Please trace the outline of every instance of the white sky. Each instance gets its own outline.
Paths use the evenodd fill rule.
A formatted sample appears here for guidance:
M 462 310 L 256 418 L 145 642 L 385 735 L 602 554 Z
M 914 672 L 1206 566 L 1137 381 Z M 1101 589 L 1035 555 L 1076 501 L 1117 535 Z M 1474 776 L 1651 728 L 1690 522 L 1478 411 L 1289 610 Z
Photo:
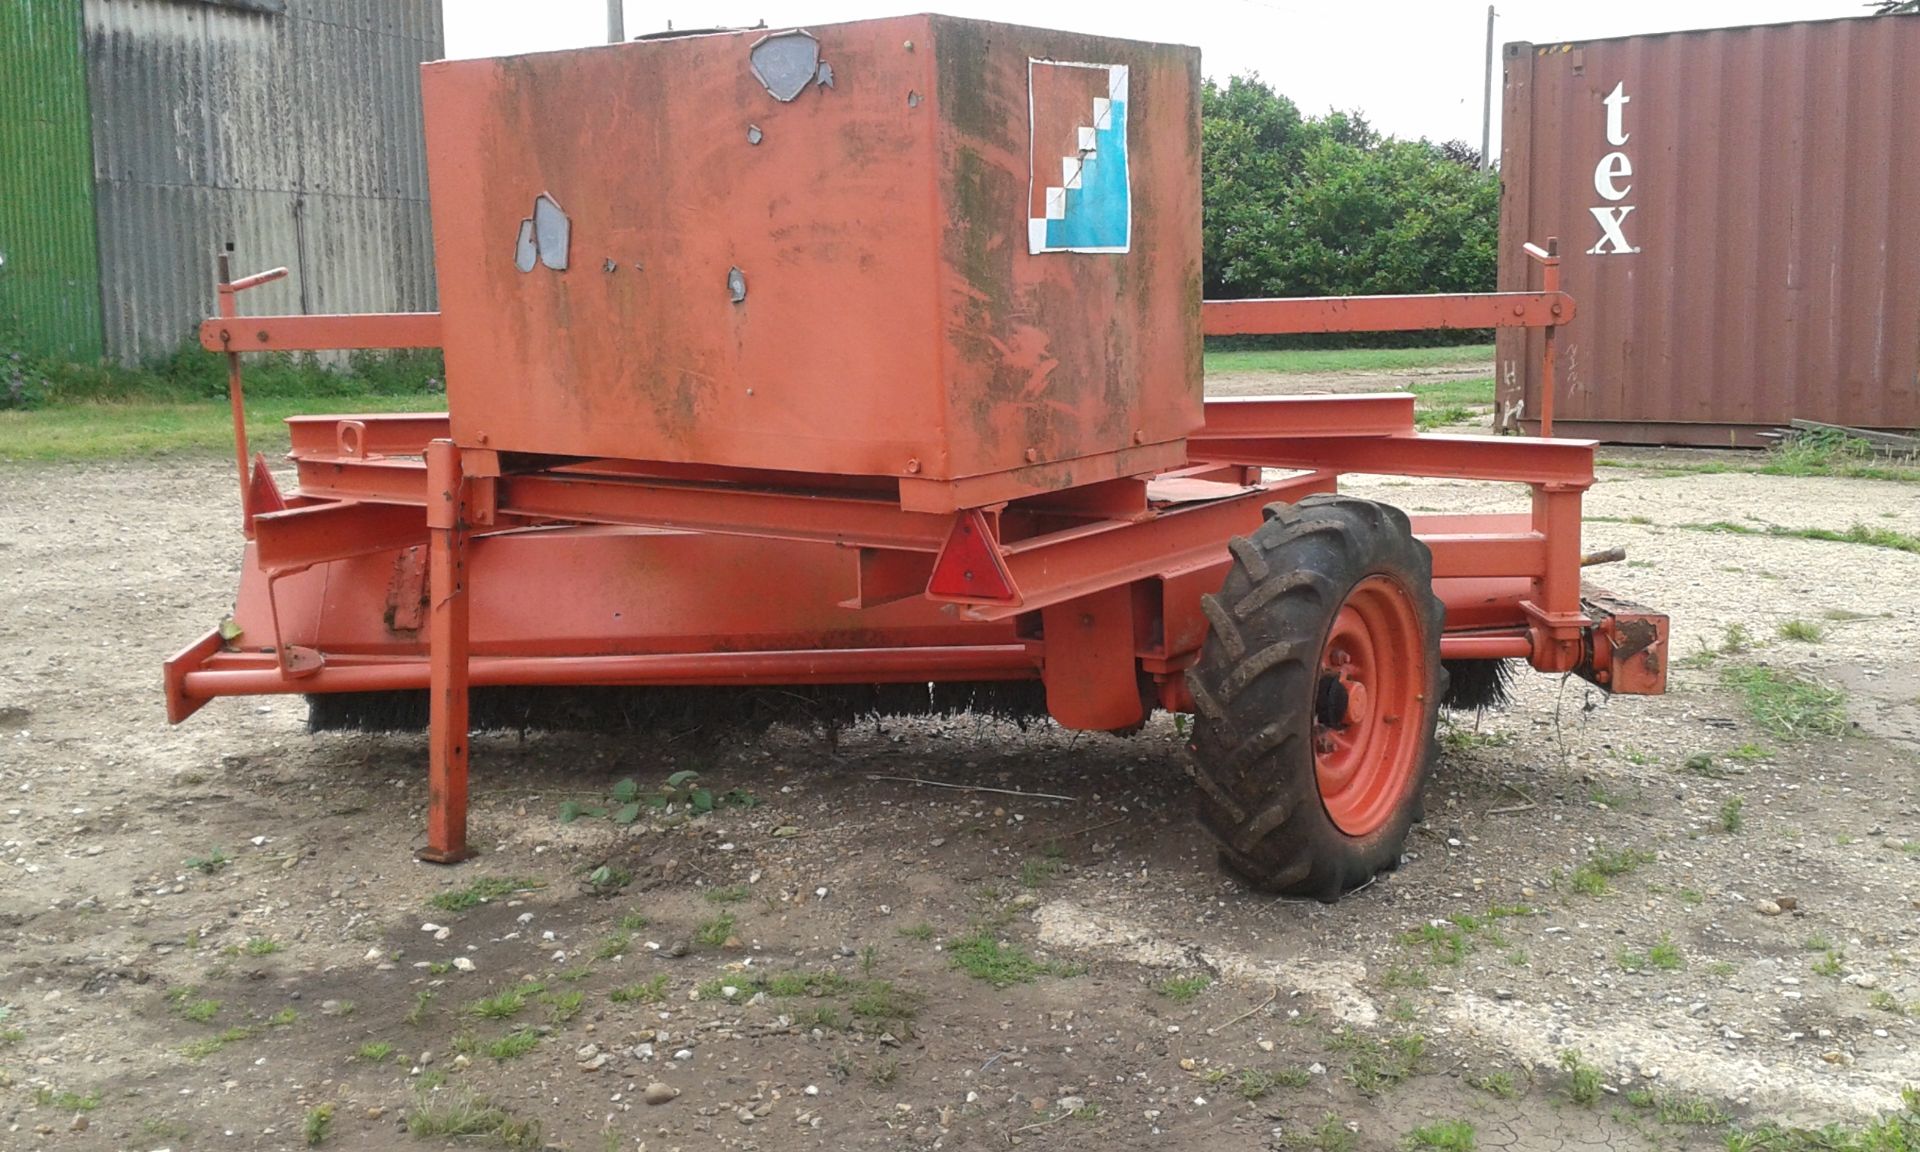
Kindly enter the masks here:
M 1399 136 L 1480 142 L 1486 0 L 1183 0 L 1114 5 L 1110 0 L 976 0 L 943 4 L 934 10 L 990 20 L 1200 46 L 1206 74 L 1220 79 L 1253 70 L 1308 112 L 1358 108 L 1377 129 Z M 1862 15 L 1869 11 L 1860 0 L 1507 0 L 1499 5 L 1496 41 L 1550 42 L 1692 28 Z M 447 52 L 452 57 L 502 55 L 604 42 L 607 0 L 443 0 Z M 924 0 L 625 0 L 626 34 L 632 36 L 673 27 L 816 25 L 925 10 Z M 1494 141 L 1498 151 L 1498 78 L 1496 74 Z

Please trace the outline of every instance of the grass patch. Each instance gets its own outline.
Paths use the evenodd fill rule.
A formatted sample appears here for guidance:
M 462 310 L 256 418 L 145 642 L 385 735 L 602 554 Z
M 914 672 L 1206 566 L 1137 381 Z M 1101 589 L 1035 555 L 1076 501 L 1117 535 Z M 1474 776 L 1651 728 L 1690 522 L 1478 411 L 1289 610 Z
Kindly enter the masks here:
M 209 1023 L 216 1017 L 222 1006 L 222 1002 L 216 999 L 201 999 L 185 1003 L 179 1010 L 179 1015 L 184 1019 L 197 1023 Z
M 361 1045 L 354 1058 L 361 1062 L 376 1065 L 386 1063 L 390 1058 L 394 1050 L 392 1044 L 384 1041 L 371 1041 Z
M 733 935 L 736 924 L 736 918 L 732 912 L 726 912 L 701 923 L 695 931 L 695 941 L 703 946 L 719 948 L 723 946 Z
M 256 957 L 266 956 L 282 951 L 284 946 L 281 942 L 272 938 L 255 936 L 248 939 L 241 947 L 240 951 L 246 955 Z
M 536 1048 L 541 1041 L 541 1036 L 531 1029 L 517 1028 L 481 1046 L 481 1051 L 497 1062 L 505 1062 L 522 1056 Z
M 252 1037 L 252 1029 L 237 1026 L 228 1028 L 214 1036 L 204 1037 L 188 1044 L 179 1049 L 180 1053 L 190 1059 L 199 1060 L 216 1053 L 228 1045 Z
M 582 1012 L 584 1005 L 584 993 L 577 990 L 563 992 L 542 997 L 548 1008 L 548 1020 L 555 1025 L 566 1023 L 574 1019 Z
M 662 973 L 646 981 L 614 988 L 609 994 L 609 999 L 616 1003 L 634 1003 L 649 1004 L 664 1002 L 669 979 L 667 974 Z
M 1037 960 L 1019 946 L 999 941 L 990 930 L 982 928 L 951 942 L 948 948 L 950 964 L 968 975 L 997 987 L 1006 987 L 1016 983 L 1030 982 L 1044 975 L 1058 974 L 1058 969 L 1053 965 Z
M 543 991 L 543 987 L 537 983 L 517 986 L 506 989 L 494 995 L 470 1002 L 464 1010 L 470 1015 L 491 1019 L 507 1019 L 516 1015 L 526 1007 L 529 996 Z
M 232 451 L 231 412 L 224 401 L 203 402 L 91 402 L 34 410 L 0 410 L 0 461 L 45 462 L 70 460 L 142 458 L 170 454 L 213 454 Z M 288 416 L 337 412 L 435 412 L 447 409 L 444 394 L 366 395 L 335 398 L 255 398 L 248 380 L 247 421 L 250 448 L 267 453 L 270 459 L 287 450 L 290 441 L 283 422 Z
M 1476 1147 L 1475 1129 L 1471 1123 L 1463 1120 L 1447 1120 L 1415 1128 L 1407 1134 L 1406 1148 L 1418 1150 L 1433 1150 L 1437 1152 L 1472 1152 Z
M 464 911 L 485 903 L 518 893 L 537 889 L 543 886 L 542 882 L 530 878 L 484 877 L 475 880 L 465 888 L 436 894 L 428 901 L 432 907 L 444 911 L 455 912 Z
M 1685 523 L 1674 526 L 1686 530 L 1718 534 L 1810 540 L 1814 541 L 1857 544 L 1920 555 L 1920 537 L 1895 530 L 1857 523 L 1843 530 L 1814 527 L 1793 527 L 1769 524 L 1753 525 L 1728 521 L 1714 521 L 1703 523 Z
M 1257 349 L 1208 351 L 1205 356 L 1206 373 L 1267 373 L 1287 375 L 1338 372 L 1358 372 L 1447 367 L 1469 368 L 1491 365 L 1494 355 L 1493 344 L 1422 348 L 1340 349 Z
M 1022 865 L 1019 879 L 1021 886 L 1030 889 L 1044 887 L 1055 879 L 1060 869 L 1061 861 L 1051 856 L 1028 858 Z
M 1503 1071 L 1469 1079 L 1470 1085 L 1501 1100 L 1515 1100 L 1522 1094 L 1511 1072 Z
M 1783 621 L 1777 628 L 1778 636 L 1785 640 L 1807 643 L 1816 643 L 1824 638 L 1826 631 L 1825 626 L 1817 622 L 1798 619 Z
M 538 1122 L 516 1120 L 511 1114 L 491 1104 L 486 1098 L 464 1091 L 443 1095 L 437 1093 L 419 1099 L 407 1115 L 407 1131 L 416 1138 L 492 1136 L 511 1148 L 537 1148 L 540 1144 Z
M 1204 973 L 1196 973 L 1188 975 L 1169 977 L 1155 985 L 1155 991 L 1162 996 L 1176 1003 L 1184 1004 L 1192 1001 L 1212 983 L 1212 977 Z
M 1610 879 L 1630 874 L 1642 865 L 1655 859 L 1651 853 L 1630 849 L 1611 852 L 1599 852 L 1575 869 L 1570 882 L 1573 890 L 1585 895 L 1598 896 L 1606 894 L 1611 888 Z
M 1844 734 L 1848 729 L 1842 692 L 1795 673 L 1756 664 L 1743 664 L 1723 668 L 1720 679 L 1723 685 L 1740 696 L 1753 719 L 1770 734 L 1782 739 L 1801 739 L 1816 735 L 1835 736 Z
M 876 980 L 869 982 L 851 997 L 848 1006 L 854 1017 L 872 1021 L 909 1020 L 917 1016 L 924 999 L 916 993 L 899 988 L 890 981 Z
M 931 923 L 923 921 L 915 924 L 899 928 L 898 933 L 901 937 L 921 942 L 931 941 L 935 935 L 935 928 Z
M 707 888 L 703 896 L 707 902 L 717 904 L 733 904 L 745 901 L 749 895 L 748 885 L 743 884 Z
M 1346 1078 L 1362 1096 L 1375 1096 L 1406 1079 L 1417 1071 L 1426 1046 L 1426 1038 L 1418 1033 L 1408 1033 L 1383 1041 L 1349 1030 L 1340 1030 L 1333 1038 L 1333 1047 L 1347 1058 Z
M 62 1112 L 89 1112 L 98 1108 L 102 1102 L 99 1094 L 91 1092 L 80 1094 L 64 1090 L 58 1091 L 43 1086 L 35 1091 L 35 1104 L 51 1107 Z

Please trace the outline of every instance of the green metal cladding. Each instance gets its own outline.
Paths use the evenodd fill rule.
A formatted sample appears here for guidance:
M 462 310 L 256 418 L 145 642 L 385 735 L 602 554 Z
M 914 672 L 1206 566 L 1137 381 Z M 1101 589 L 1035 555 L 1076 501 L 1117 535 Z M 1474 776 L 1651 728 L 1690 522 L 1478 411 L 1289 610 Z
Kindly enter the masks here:
M 103 344 L 88 86 L 83 50 L 82 0 L 5 0 L 0 5 L 0 347 L 80 359 L 101 357 Z

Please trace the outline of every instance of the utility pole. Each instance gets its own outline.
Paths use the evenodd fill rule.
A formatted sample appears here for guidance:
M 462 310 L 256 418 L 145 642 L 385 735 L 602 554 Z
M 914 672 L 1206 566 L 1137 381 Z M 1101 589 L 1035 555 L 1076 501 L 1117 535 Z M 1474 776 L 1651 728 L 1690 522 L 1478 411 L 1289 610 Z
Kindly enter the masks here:
M 624 43 L 626 39 L 624 28 L 624 0 L 607 0 L 607 43 Z
M 1489 171 L 1492 165 L 1491 146 L 1491 105 L 1493 90 L 1495 59 L 1495 7 L 1489 4 L 1487 11 L 1487 26 L 1485 56 L 1485 70 L 1483 96 L 1483 126 L 1481 156 L 1481 171 Z

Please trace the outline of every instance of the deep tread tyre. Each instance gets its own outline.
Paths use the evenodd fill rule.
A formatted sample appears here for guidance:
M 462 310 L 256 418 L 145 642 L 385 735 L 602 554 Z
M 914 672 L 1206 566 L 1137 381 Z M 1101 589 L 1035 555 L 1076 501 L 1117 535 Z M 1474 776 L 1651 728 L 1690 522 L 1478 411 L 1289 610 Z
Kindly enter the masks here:
M 1202 597 L 1210 635 L 1187 679 L 1196 707 L 1190 742 L 1201 821 L 1220 843 L 1222 863 L 1258 888 L 1330 901 L 1398 863 L 1410 826 L 1422 816 L 1421 794 L 1438 751 L 1435 726 L 1447 683 L 1439 654 L 1444 609 L 1432 590 L 1432 559 L 1400 510 L 1340 495 L 1314 495 L 1294 504 L 1272 504 L 1260 529 L 1231 543 L 1232 566 L 1218 595 Z

